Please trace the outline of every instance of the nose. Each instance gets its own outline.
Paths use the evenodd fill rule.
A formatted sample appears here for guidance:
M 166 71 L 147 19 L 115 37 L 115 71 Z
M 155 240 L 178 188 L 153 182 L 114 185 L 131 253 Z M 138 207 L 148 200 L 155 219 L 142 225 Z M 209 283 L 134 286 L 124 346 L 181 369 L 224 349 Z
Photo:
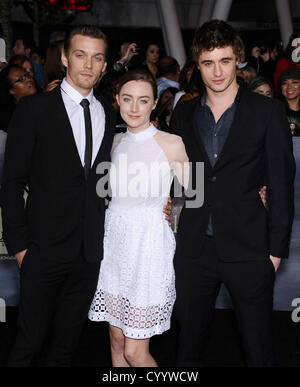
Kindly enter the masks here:
M 222 73 L 221 67 L 219 63 L 215 63 L 214 70 L 214 76 L 219 77 L 223 74 Z
M 85 67 L 88 68 L 92 68 L 92 58 L 91 57 L 87 57 L 85 63 Z
M 131 108 L 131 112 L 135 113 L 138 112 L 138 101 L 136 100 L 132 100 L 132 102 L 130 108 Z

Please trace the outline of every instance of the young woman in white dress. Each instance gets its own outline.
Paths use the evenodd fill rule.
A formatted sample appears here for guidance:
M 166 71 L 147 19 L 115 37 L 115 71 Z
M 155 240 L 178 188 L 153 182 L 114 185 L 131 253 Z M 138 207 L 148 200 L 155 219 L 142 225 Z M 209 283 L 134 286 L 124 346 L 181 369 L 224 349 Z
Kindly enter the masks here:
M 150 122 L 150 115 L 157 102 L 156 82 L 146 70 L 138 69 L 129 71 L 120 79 L 119 90 L 117 97 L 121 115 L 128 126 L 127 132 L 115 136 L 112 152 L 112 163 L 110 177 L 112 197 L 106 212 L 104 246 L 104 256 L 101 266 L 97 289 L 89 313 L 89 318 L 94 321 L 107 321 L 109 325 L 112 361 L 112 366 L 127 367 L 158 366 L 149 351 L 149 339 L 154 335 L 160 334 L 169 329 L 172 311 L 176 295 L 173 261 L 175 249 L 175 241 L 173 233 L 163 213 L 163 207 L 167 203 L 172 180 L 175 174 L 181 182 L 183 166 L 188 160 L 183 142 L 179 136 L 157 130 Z

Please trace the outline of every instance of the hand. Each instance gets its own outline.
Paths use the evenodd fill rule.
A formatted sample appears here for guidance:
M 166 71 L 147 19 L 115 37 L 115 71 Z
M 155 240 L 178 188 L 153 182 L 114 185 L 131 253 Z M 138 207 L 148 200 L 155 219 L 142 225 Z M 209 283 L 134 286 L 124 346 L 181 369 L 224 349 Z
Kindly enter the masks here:
M 264 206 L 266 207 L 267 203 L 266 200 L 266 196 L 267 188 L 268 187 L 264 186 L 259 190 L 259 194 Z
M 16 257 L 19 268 L 21 267 L 22 263 L 22 262 L 27 251 L 27 249 L 22 251 L 21 251 L 15 254 L 15 258 Z
M 44 90 L 46 91 L 44 92 L 48 92 L 52 90 L 56 87 L 57 87 L 60 82 L 62 81 L 60 80 L 53 80 L 53 81 L 47 84 Z
M 270 258 L 274 266 L 275 270 L 275 272 L 277 271 L 279 266 L 281 262 L 281 258 L 275 257 L 271 255 L 270 254 Z
M 125 64 L 129 62 L 133 56 L 137 55 L 139 54 L 137 50 L 137 44 L 135 43 L 131 43 L 128 47 L 125 54 L 120 60 L 121 63 Z
M 172 200 L 169 196 L 168 200 L 168 204 L 163 208 L 163 213 L 167 214 L 166 215 L 165 219 L 168 220 L 168 223 L 171 228 L 171 218 L 172 206 L 173 208 L 172 204 Z

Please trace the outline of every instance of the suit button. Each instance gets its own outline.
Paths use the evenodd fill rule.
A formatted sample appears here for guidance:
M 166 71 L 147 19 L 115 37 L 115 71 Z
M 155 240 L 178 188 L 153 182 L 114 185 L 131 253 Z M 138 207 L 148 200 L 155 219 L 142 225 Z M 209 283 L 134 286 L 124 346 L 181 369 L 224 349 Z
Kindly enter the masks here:
M 211 178 L 211 182 L 215 182 L 217 178 L 218 177 L 214 176 Z

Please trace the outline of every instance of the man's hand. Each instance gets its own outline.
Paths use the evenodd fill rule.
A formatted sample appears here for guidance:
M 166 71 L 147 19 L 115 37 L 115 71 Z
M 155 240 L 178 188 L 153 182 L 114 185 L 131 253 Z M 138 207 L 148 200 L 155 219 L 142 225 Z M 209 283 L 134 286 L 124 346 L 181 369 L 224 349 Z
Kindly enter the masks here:
M 260 189 L 259 194 L 264 206 L 266 207 L 266 194 L 267 188 L 268 187 L 264 186 Z
M 16 257 L 19 268 L 21 267 L 23 259 L 27 251 L 27 250 L 28 249 L 24 250 L 15 254 L 15 258 Z
M 275 257 L 271 255 L 270 254 L 270 258 L 274 266 L 275 270 L 275 272 L 277 271 L 281 261 L 281 258 Z
M 171 218 L 172 206 L 173 208 L 172 204 L 172 200 L 169 196 L 168 200 L 168 204 L 163 208 L 163 213 L 167 214 L 166 215 L 165 219 L 168 220 L 168 223 L 171 228 Z

